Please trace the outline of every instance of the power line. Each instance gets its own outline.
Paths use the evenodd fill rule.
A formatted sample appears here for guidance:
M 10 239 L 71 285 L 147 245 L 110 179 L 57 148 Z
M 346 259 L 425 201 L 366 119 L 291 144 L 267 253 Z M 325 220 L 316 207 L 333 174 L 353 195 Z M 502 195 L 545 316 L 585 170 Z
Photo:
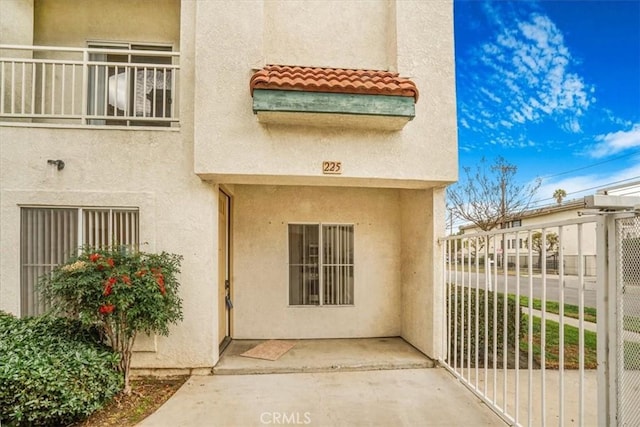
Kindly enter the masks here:
M 630 152 L 630 153 L 599 162 L 571 170 L 550 175 L 546 175 L 541 177 L 541 179 L 546 179 L 555 177 L 579 171 L 586 169 L 606 163 L 632 156 L 632 155 L 640 153 L 640 149 L 639 149 Z
M 584 189 L 568 192 L 567 195 L 577 194 L 592 190 L 600 189 L 608 187 L 614 185 L 622 183 L 640 179 L 640 176 L 635 176 L 633 177 L 608 183 L 603 184 L 596 186 Z M 540 203 L 550 200 L 554 200 L 554 197 L 548 197 L 550 198 L 540 199 L 532 202 L 532 206 L 535 207 Z M 543 205 L 538 207 L 545 207 Z

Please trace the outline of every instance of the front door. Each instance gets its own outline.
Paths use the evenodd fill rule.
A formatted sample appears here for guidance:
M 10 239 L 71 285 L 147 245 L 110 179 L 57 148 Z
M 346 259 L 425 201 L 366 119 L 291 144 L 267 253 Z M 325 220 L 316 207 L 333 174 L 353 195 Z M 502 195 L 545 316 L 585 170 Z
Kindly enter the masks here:
M 230 340 L 230 324 L 232 304 L 231 299 L 230 266 L 230 213 L 231 201 L 229 196 L 222 191 L 219 191 L 218 242 L 218 256 L 219 262 L 218 269 L 219 273 L 218 282 L 218 318 L 219 322 L 218 337 L 221 352 Z

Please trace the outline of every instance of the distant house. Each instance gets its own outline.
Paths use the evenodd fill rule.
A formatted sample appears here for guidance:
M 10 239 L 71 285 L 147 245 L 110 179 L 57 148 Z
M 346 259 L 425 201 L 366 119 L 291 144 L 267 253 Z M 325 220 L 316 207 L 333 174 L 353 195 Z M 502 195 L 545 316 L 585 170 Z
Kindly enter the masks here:
M 579 274 L 581 258 L 583 275 L 596 275 L 596 223 L 580 225 L 562 226 L 563 240 L 564 244 L 562 248 L 565 261 L 564 270 L 565 274 Z M 505 224 L 504 229 L 546 225 L 545 232 L 549 234 L 560 234 L 560 226 L 547 226 L 551 223 L 560 223 L 576 218 L 585 212 L 585 206 L 584 199 L 575 199 L 552 205 L 529 210 L 516 218 L 512 218 Z M 478 256 L 483 257 L 485 249 L 490 259 L 495 259 L 500 264 L 504 253 L 510 266 L 514 266 L 516 261 L 516 253 L 528 248 L 529 236 L 527 231 L 514 231 L 505 234 L 505 239 L 492 240 L 486 245 L 482 243 L 478 243 Z M 624 196 L 640 196 L 640 181 L 635 181 L 616 186 L 600 189 L 597 194 Z M 547 247 L 547 267 L 552 271 L 558 271 L 557 261 L 560 248 L 556 247 Z M 466 225 L 459 228 L 466 235 L 480 231 L 473 225 Z M 528 268 L 528 255 L 519 254 L 519 265 L 523 268 Z M 533 258 L 533 268 L 540 269 L 540 258 Z M 476 252 L 475 248 L 461 248 L 461 252 L 467 253 L 467 251 Z M 543 229 L 534 229 L 532 233 L 537 232 L 541 233 Z M 582 246 L 582 251 L 577 250 Z
M 81 245 L 123 245 L 184 255 L 181 275 L 184 321 L 172 329 L 170 336 L 141 338 L 132 364 L 139 369 L 211 368 L 229 339 L 386 337 L 399 335 L 432 358 L 442 356 L 442 267 L 436 239 L 444 233 L 445 187 L 457 179 L 457 144 L 452 1 L 397 1 L 393 0 L 298 2 L 284 0 L 228 1 L 1 0 L 0 66 L 2 70 L 0 106 L 0 309 L 23 316 L 42 312 L 35 286 L 38 278 L 69 257 Z
M 564 246 L 563 247 L 565 263 L 565 274 L 577 274 L 579 270 L 579 259 L 582 258 L 583 273 L 587 275 L 595 275 L 596 261 L 596 228 L 595 223 L 581 225 L 582 230 L 579 234 L 577 225 L 564 226 L 562 230 Z M 577 199 L 550 206 L 530 210 L 525 212 L 517 218 L 512 219 L 506 223 L 504 228 L 512 228 L 533 226 L 566 221 L 577 218 L 584 209 L 584 199 Z M 496 259 L 499 265 L 505 253 L 509 266 L 515 266 L 516 260 L 516 252 L 518 252 L 520 268 L 526 268 L 530 265 L 526 253 L 530 241 L 534 240 L 533 233 L 537 232 L 542 233 L 541 229 L 535 229 L 530 237 L 527 231 L 505 233 L 505 239 L 491 240 L 488 245 L 489 259 Z M 547 256 L 547 267 L 551 270 L 557 270 L 558 247 L 548 247 Z M 463 234 L 471 234 L 479 230 L 472 225 L 467 225 L 460 228 Z M 545 232 L 549 235 L 556 235 L 560 233 L 559 227 L 546 227 Z M 540 269 L 540 257 L 533 257 L 532 262 L 535 269 Z M 582 252 L 579 254 L 578 234 L 582 240 Z M 483 245 L 480 254 L 485 249 Z

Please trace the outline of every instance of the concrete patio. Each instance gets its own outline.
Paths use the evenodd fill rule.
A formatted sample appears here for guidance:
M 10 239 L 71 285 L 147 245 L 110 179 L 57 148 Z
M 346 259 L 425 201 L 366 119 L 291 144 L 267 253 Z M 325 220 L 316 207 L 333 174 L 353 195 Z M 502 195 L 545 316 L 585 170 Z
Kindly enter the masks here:
M 246 358 L 238 355 L 262 341 L 235 341 L 230 344 L 211 376 L 193 376 L 155 413 L 142 422 L 139 426 L 250 426 L 276 424 L 298 424 L 316 426 L 504 426 L 503 421 L 444 369 L 434 367 L 431 360 L 400 338 L 313 340 L 295 341 L 296 346 L 276 361 Z
M 304 372 L 308 373 L 346 371 L 399 369 L 429 368 L 434 366 L 434 362 L 401 338 L 397 337 L 388 338 L 352 339 L 282 340 L 294 343 L 294 347 L 276 361 L 258 359 L 245 357 L 240 354 L 265 341 L 263 340 L 233 340 L 225 350 L 220 360 L 214 369 L 214 374 L 252 374 L 297 373 Z

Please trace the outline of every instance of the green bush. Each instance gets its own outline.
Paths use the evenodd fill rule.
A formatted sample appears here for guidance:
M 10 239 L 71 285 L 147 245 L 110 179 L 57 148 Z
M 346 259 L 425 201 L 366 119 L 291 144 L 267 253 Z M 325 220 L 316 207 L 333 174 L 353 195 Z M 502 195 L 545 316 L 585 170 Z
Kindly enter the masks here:
M 487 360 L 493 362 L 494 340 L 494 331 L 496 336 L 496 353 L 499 357 L 496 363 L 502 363 L 503 350 L 505 342 L 504 319 L 504 294 L 493 291 L 478 290 L 477 300 L 478 304 L 476 308 L 476 288 L 450 286 L 447 296 L 446 310 L 451 312 L 449 329 L 450 337 L 457 337 L 449 341 L 449 363 L 453 363 L 454 358 L 459 366 L 463 361 L 466 365 L 469 354 L 471 361 L 471 365 L 475 366 L 476 351 L 479 365 L 484 364 L 485 348 L 485 333 L 486 335 Z M 521 337 L 525 335 L 527 328 L 527 322 L 521 307 L 517 314 L 519 321 L 519 330 L 516 334 L 516 301 L 514 297 L 507 296 L 507 350 L 509 354 L 508 363 L 513 364 L 513 353 Z M 478 318 L 478 339 L 476 348 L 476 313 Z M 494 303 L 497 310 L 497 322 L 494 328 Z M 485 296 L 487 309 L 485 310 Z M 470 334 L 471 340 L 467 341 Z
M 18 426 L 29 425 L 67 425 L 73 421 L 89 415 L 122 389 L 122 377 L 116 370 L 120 357 L 109 348 L 99 343 L 97 334 L 71 319 L 46 316 L 19 319 L 0 311 L 0 425 Z
M 169 335 L 169 326 L 182 319 L 182 302 L 178 293 L 181 256 L 164 252 L 158 254 L 130 251 L 120 247 L 104 248 L 85 247 L 79 254 L 54 269 L 50 275 L 43 276 L 40 282 L 40 289 L 45 298 L 58 313 L 77 317 L 84 325 L 94 327 L 100 332 L 101 336 L 120 356 L 118 368 L 124 378 L 123 393 L 131 394 L 130 369 L 133 346 L 138 333 Z

